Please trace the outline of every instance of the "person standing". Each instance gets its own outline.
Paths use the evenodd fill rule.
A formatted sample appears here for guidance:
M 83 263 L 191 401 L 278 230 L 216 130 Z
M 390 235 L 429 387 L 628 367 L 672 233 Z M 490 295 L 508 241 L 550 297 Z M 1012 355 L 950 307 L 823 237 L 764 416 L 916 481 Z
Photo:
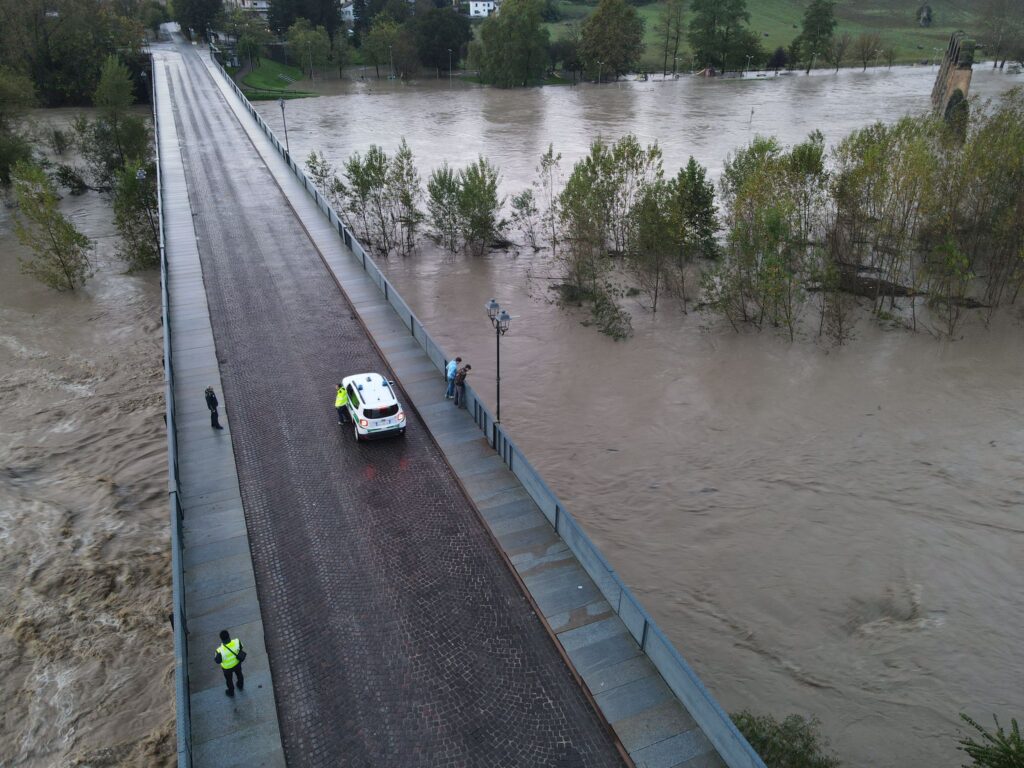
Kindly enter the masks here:
M 467 363 L 464 367 L 460 368 L 456 374 L 455 381 L 455 386 L 454 405 L 457 407 L 465 407 L 465 386 L 466 378 L 471 369 L 471 365 Z
M 349 422 L 348 403 L 349 402 L 347 392 L 340 382 L 337 387 L 335 406 L 337 412 L 339 425 L 345 424 Z
M 218 409 L 219 403 L 212 386 L 208 386 L 205 391 L 205 398 L 207 406 L 211 414 L 211 427 L 218 430 L 224 429 L 219 423 Z
M 455 392 L 455 379 L 459 366 L 462 361 L 462 357 L 457 357 L 448 362 L 446 368 L 446 375 L 447 387 L 445 399 L 453 399 Z
M 239 638 L 232 639 L 227 630 L 222 630 L 219 635 L 221 643 L 216 649 L 215 662 L 221 666 L 227 686 L 226 695 L 230 697 L 234 697 L 233 675 L 237 680 L 237 690 L 244 690 L 244 678 L 242 672 L 242 663 L 246 656 Z

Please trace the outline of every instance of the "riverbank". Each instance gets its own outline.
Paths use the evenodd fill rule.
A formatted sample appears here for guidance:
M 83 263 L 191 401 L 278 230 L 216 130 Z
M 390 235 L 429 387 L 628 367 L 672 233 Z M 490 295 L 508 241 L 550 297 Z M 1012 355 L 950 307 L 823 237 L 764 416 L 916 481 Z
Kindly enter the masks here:
M 117 240 L 109 201 L 95 193 L 63 199 L 61 209 L 97 245 L 94 276 L 80 292 L 60 294 L 19 273 L 17 257 L 26 253 L 12 232 L 12 210 L 0 208 L 0 392 L 0 431 L 0 584 L 0 671 L 5 694 L 0 705 L 0 753 L 4 766 L 31 768 L 50 766 L 165 766 L 174 765 L 173 646 L 167 618 L 170 608 L 169 538 L 166 505 L 166 452 L 163 422 L 159 277 L 155 271 L 128 276 L 114 254 Z M 34 121 L 64 124 L 77 110 L 37 112 Z

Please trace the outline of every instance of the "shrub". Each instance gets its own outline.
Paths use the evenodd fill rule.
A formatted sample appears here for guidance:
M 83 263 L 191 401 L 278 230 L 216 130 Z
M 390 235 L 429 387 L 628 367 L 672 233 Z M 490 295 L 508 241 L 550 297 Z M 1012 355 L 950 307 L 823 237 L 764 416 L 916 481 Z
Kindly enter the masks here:
M 993 717 L 996 728 L 995 733 L 991 733 L 974 720 L 965 714 L 961 714 L 961 718 L 975 730 L 981 737 L 979 742 L 970 737 L 960 738 L 958 749 L 964 752 L 973 759 L 972 768 L 1024 768 L 1024 743 L 1017 720 L 1011 720 L 1011 727 L 1009 732 L 1004 731 L 997 718 Z
M 770 716 L 757 716 L 745 710 L 731 716 L 733 721 L 754 749 L 762 758 L 768 768 L 838 768 L 841 762 L 835 757 L 824 753 L 827 743 L 818 731 L 820 724 L 817 718 L 808 719 L 796 714 L 789 715 L 781 722 Z

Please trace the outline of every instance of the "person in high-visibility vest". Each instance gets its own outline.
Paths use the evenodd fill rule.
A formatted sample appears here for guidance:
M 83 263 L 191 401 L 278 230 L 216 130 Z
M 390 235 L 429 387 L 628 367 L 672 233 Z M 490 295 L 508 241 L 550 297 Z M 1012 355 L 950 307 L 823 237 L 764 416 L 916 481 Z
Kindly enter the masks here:
M 219 635 L 221 643 L 216 649 L 215 662 L 221 666 L 227 686 L 226 695 L 233 698 L 235 688 L 232 677 L 237 678 L 237 690 L 244 690 L 244 679 L 242 671 L 242 664 L 246 655 L 239 638 L 232 639 L 227 630 L 222 630 Z
M 344 387 L 339 383 L 337 387 L 335 406 L 338 416 L 338 424 L 341 425 L 349 422 L 348 406 L 348 396 Z

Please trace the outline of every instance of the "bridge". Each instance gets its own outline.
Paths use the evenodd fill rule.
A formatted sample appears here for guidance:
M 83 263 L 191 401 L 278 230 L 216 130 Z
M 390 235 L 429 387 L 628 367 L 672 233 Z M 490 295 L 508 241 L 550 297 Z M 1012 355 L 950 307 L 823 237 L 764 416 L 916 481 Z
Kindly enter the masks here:
M 973 72 L 972 68 L 974 56 L 975 42 L 966 36 L 964 32 L 959 31 L 952 34 L 941 63 L 931 97 L 934 112 L 944 118 L 947 122 L 951 122 L 968 109 L 967 99 Z
M 600 766 L 764 768 L 760 760 L 676 650 L 472 390 L 464 412 L 443 401 L 441 349 L 219 66 L 193 47 L 179 44 L 154 49 L 154 111 L 157 131 L 173 566 L 178 766 Z M 410 416 L 405 440 L 359 445 L 334 423 L 334 383 L 353 371 L 380 371 L 396 381 Z M 245 690 L 227 699 L 213 656 L 219 629 L 240 637 L 247 651 Z M 210 384 L 223 396 L 225 431 L 211 430 L 202 392 Z

